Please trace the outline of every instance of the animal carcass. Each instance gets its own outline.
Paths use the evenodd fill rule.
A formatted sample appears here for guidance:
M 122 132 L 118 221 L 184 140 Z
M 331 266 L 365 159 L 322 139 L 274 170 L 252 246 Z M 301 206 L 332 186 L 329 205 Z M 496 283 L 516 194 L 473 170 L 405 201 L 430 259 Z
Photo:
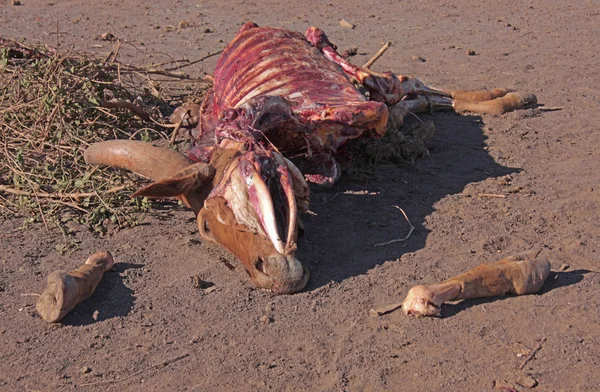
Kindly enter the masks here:
M 338 55 L 335 48 L 320 29 L 311 27 L 304 36 L 298 33 L 246 23 L 222 53 L 215 70 L 213 87 L 195 115 L 199 120 L 194 142 L 187 158 L 171 150 L 131 141 L 110 141 L 91 146 L 86 152 L 86 162 L 125 168 L 156 181 L 137 192 L 133 196 L 178 197 L 195 211 L 202 238 L 225 247 L 243 262 L 255 285 L 279 293 L 290 293 L 302 290 L 308 279 L 308 272 L 295 257 L 298 214 L 308 209 L 309 189 L 306 181 L 330 185 L 340 177 L 340 169 L 335 159 L 337 151 L 350 140 L 366 135 L 378 137 L 385 133 L 390 104 L 404 113 L 437 107 L 495 113 L 502 113 L 536 101 L 533 95 L 516 93 L 501 89 L 473 92 L 439 90 L 427 86 L 417 79 L 386 73 L 377 73 L 353 65 Z

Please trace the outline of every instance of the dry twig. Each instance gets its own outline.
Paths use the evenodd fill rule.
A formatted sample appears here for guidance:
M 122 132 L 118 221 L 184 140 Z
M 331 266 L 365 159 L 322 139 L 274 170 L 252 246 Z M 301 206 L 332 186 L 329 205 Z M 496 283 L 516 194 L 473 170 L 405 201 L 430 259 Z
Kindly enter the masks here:
M 387 41 L 382 47 L 372 58 L 367 61 L 368 62 L 362 67 L 367 69 L 369 68 L 386 52 L 392 44 L 391 41 Z
M 532 350 L 519 367 L 521 371 L 527 364 L 529 362 L 533 359 L 536 353 L 542 348 L 542 344 L 546 341 L 547 337 L 543 337 L 533 350 Z
M 399 242 L 403 242 L 408 240 L 412 234 L 415 228 L 410 221 L 407 216 L 403 209 L 397 206 L 393 206 L 396 208 L 400 210 L 404 216 L 406 220 L 410 226 L 410 229 L 408 233 L 405 237 L 392 240 L 383 243 L 379 243 L 374 245 L 375 247 L 388 245 L 394 243 Z
M 102 385 L 122 382 L 134 377 L 149 370 L 156 369 L 154 368 L 164 367 L 183 359 L 189 356 L 189 352 L 185 354 L 181 355 L 172 359 L 167 360 L 160 363 L 143 369 L 128 376 L 118 379 L 114 380 L 100 381 L 91 383 L 81 384 L 80 386 L 85 387 L 83 386 Z

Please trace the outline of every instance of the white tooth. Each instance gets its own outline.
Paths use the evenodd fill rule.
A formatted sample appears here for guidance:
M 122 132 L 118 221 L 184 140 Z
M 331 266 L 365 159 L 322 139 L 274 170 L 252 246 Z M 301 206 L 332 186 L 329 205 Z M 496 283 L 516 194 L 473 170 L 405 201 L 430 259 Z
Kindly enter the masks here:
M 284 255 L 285 249 L 284 244 L 279 235 L 276 222 L 272 199 L 265 183 L 256 171 L 253 175 L 253 185 L 255 186 L 259 202 L 259 206 L 263 219 L 264 228 L 269 238 L 278 252 Z
M 293 181 L 291 178 L 289 171 L 286 167 L 282 165 L 278 169 L 280 176 L 280 180 L 286 196 L 288 204 L 288 226 L 286 244 L 286 249 L 288 249 L 292 246 L 293 236 L 295 232 L 296 228 L 297 211 L 296 200 L 293 189 Z
M 310 189 L 304 178 L 302 174 L 299 170 L 291 161 L 284 157 L 285 162 L 288 168 L 290 174 L 292 185 L 296 199 L 298 209 L 300 209 L 300 212 L 305 212 L 308 210 Z

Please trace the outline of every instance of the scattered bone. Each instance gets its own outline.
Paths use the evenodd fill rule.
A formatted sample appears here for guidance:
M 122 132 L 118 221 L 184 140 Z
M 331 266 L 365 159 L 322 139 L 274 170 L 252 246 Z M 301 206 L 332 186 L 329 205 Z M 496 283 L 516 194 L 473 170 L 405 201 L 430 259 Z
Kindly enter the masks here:
M 519 367 L 521 371 L 527 364 L 529 362 L 533 359 L 536 353 L 542 348 L 542 344 L 546 341 L 546 337 L 543 337 L 540 341 L 536 346 L 525 359 Z
M 506 198 L 506 196 L 501 194 L 494 194 L 484 193 L 480 193 L 479 192 L 478 197 L 491 198 Z
M 209 287 L 205 289 L 204 288 L 204 293 L 207 294 L 209 294 L 219 289 L 218 288 L 216 285 L 214 285 Z
M 114 263 L 113 257 L 109 252 L 101 251 L 90 256 L 82 266 L 74 270 L 68 272 L 62 271 L 56 271 L 49 275 L 47 279 L 47 288 L 42 294 L 36 306 L 36 309 L 44 321 L 51 322 L 58 322 L 79 304 L 89 298 L 94 292 L 105 272 L 111 269 Z
M 442 282 L 427 286 L 419 285 L 412 288 L 403 303 L 404 314 L 412 314 L 418 316 L 441 316 L 441 306 L 444 302 L 463 299 L 503 296 L 508 293 L 519 295 L 536 293 L 542 286 L 550 271 L 550 263 L 546 258 L 538 257 L 540 251 L 533 250 L 514 256 L 509 256 L 497 262 L 483 264 L 455 277 Z
M 107 33 L 104 33 L 100 36 L 101 40 L 106 41 L 111 41 L 111 42 L 116 40 L 116 39 L 115 35 L 109 32 L 105 32 Z
M 342 28 L 354 29 L 355 27 L 355 25 L 349 22 L 344 19 L 341 19 L 339 23 Z
M 402 307 L 403 302 L 397 302 L 399 303 L 394 303 L 389 305 L 376 308 L 369 309 L 369 313 L 371 317 L 376 317 L 381 316 L 394 311 L 399 308 Z
M 198 275 L 195 275 L 191 277 L 191 278 L 194 288 L 206 290 L 207 289 L 215 286 L 214 283 L 207 281 L 202 280 Z
M 259 320 L 264 324 L 272 323 L 274 321 L 272 317 L 270 316 L 264 315 L 260 317 Z
M 200 105 L 193 103 L 186 103 L 175 109 L 175 110 L 169 119 L 172 124 L 177 124 L 181 122 L 181 126 L 186 127 L 195 127 L 198 123 L 198 116 L 200 112 Z

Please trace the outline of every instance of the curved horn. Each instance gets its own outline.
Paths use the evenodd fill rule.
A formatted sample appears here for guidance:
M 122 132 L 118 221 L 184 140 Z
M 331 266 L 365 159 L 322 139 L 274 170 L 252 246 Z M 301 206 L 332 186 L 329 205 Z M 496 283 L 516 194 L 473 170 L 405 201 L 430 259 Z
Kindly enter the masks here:
M 167 148 L 155 147 L 145 142 L 126 140 L 111 140 L 93 144 L 85 151 L 84 156 L 86 163 L 91 164 L 103 164 L 128 170 L 156 181 L 166 178 L 184 169 L 192 164 L 190 160 L 182 154 Z
M 201 162 L 194 163 L 182 154 L 167 148 L 156 147 L 144 142 L 125 140 L 113 140 L 93 144 L 84 152 L 84 159 L 89 164 L 103 164 L 128 170 L 151 179 L 153 183 L 135 192 L 132 197 L 141 196 L 165 198 L 170 197 L 176 197 L 189 206 L 197 215 L 203 205 L 204 198 L 196 191 L 211 180 L 214 176 L 216 170 L 209 164 Z

